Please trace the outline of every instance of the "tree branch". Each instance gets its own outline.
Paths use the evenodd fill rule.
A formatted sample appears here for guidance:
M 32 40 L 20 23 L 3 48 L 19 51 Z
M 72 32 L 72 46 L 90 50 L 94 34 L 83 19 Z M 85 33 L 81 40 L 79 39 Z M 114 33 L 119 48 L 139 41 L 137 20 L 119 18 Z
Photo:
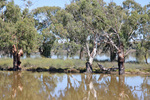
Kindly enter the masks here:
M 119 33 L 122 27 L 123 23 L 122 21 L 119 27 L 119 31 L 118 29 Z M 123 16 L 122 14 L 122 18 L 123 20 Z
M 113 45 L 119 52 L 119 49 L 112 40 L 106 32 L 103 33 L 105 33 L 104 36 L 109 40 L 111 45 Z
M 90 56 L 89 46 L 88 43 L 86 43 L 87 51 L 89 58 Z
M 97 16 L 96 16 L 98 19 L 108 26 L 116 33 L 118 32 L 111 26 L 106 23 L 100 18 Z
M 135 30 L 133 31 L 132 32 L 129 37 L 129 39 L 132 38 L 133 33 L 134 35 Z
M 91 30 L 93 34 L 96 33 L 93 28 L 90 27 L 85 21 L 81 20 L 84 24 L 86 24 L 87 27 Z
M 130 53 L 132 49 L 130 49 L 126 51 L 124 55 L 125 58 L 129 53 Z
M 93 58 L 97 55 L 96 54 L 97 49 L 94 47 L 92 52 L 90 56 Z

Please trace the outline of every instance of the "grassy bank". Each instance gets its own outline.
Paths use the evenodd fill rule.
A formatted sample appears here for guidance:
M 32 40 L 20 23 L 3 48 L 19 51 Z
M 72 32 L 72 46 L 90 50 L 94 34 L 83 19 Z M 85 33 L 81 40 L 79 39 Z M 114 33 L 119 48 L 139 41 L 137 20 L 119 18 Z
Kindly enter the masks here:
M 42 68 L 49 69 L 50 67 L 59 68 L 85 68 L 85 65 L 86 61 L 71 59 L 66 60 L 58 59 L 42 58 L 37 58 L 35 59 L 29 58 L 25 59 L 21 59 L 22 64 L 21 65 L 22 67 L 26 69 L 35 68 Z M 140 72 L 138 71 L 146 72 L 150 72 L 150 64 L 136 63 L 125 63 L 126 72 Z M 0 59 L 0 68 L 6 69 L 8 68 L 12 68 L 13 64 L 11 63 L 13 63 L 12 59 L 8 58 L 6 59 Z M 117 62 L 99 62 L 99 63 L 105 67 L 109 68 L 112 67 L 118 67 L 118 66 Z M 95 63 L 94 61 L 93 66 L 94 69 L 99 69 L 96 61 Z
M 37 58 L 35 59 L 29 58 L 25 59 L 21 59 L 21 63 L 22 61 L 21 66 L 24 67 L 42 67 L 40 68 L 47 67 L 54 67 L 58 68 L 71 67 L 69 68 L 76 67 L 84 67 L 85 65 L 85 61 L 79 60 L 70 60 L 72 59 L 65 60 L 59 59 L 55 60 L 57 59 L 43 58 Z M 13 65 L 13 60 L 8 58 L 6 59 L 0 59 L 0 66 L 5 68 L 6 67 L 12 67 Z

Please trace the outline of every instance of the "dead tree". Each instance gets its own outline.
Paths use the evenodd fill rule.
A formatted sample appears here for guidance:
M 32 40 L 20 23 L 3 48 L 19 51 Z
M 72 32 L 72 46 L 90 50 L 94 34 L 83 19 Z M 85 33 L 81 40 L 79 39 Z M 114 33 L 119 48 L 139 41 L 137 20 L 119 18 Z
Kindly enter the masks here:
M 110 68 L 106 68 L 104 67 L 99 63 L 97 63 L 101 71 L 105 71 L 109 72 L 111 71 L 115 71 L 119 68 L 114 67 Z
M 21 64 L 20 57 L 23 56 L 23 50 L 21 49 L 20 48 L 19 53 L 15 45 L 13 45 L 12 54 L 13 52 L 13 69 L 16 70 L 21 69 Z

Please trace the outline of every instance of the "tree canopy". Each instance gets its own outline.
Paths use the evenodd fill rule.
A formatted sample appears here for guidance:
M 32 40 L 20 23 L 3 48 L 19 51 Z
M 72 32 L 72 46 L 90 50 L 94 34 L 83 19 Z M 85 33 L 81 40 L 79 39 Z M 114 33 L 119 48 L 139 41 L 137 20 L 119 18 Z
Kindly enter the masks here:
M 122 4 L 122 6 L 117 4 L 113 2 L 107 3 L 102 0 L 73 0 L 63 9 L 59 7 L 51 7 L 49 6 L 39 7 L 31 11 L 29 11 L 28 7 L 32 6 L 32 2 L 27 2 L 29 1 L 24 0 L 25 4 L 25 8 L 21 9 L 18 5 L 14 4 L 14 1 L 0 0 L 0 48 L 1 54 L 11 56 L 11 49 L 13 44 L 17 45 L 17 48 L 20 49 L 22 48 L 25 53 L 30 57 L 30 54 L 39 50 L 42 56 L 47 57 L 51 57 L 51 51 L 58 51 L 59 47 L 67 51 L 67 56 L 72 56 L 79 52 L 80 60 L 83 56 L 84 52 L 88 55 L 89 60 L 92 54 L 93 60 L 99 49 L 103 52 L 110 52 L 110 57 L 112 62 L 117 56 L 117 53 L 120 48 L 120 46 L 123 42 L 124 48 L 124 55 L 127 55 L 131 49 L 136 49 L 136 54 L 139 60 L 144 58 L 146 63 L 148 58 L 150 48 L 150 4 L 148 4 L 142 7 L 142 6 L 133 0 L 125 0 Z M 96 49 L 96 54 L 93 55 L 95 47 Z M 63 39 L 63 42 L 58 41 Z

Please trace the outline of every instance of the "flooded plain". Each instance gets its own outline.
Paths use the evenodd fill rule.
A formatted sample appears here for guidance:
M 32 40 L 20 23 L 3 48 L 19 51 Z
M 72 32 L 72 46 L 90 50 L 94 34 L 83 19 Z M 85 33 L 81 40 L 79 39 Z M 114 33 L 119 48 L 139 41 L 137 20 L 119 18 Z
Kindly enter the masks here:
M 25 71 L 19 72 L 7 72 L 4 71 L 0 72 L 0 100 L 150 100 L 150 76 L 142 76 L 126 75 L 118 76 L 120 75 L 94 74 L 76 74 L 50 73 L 47 72 L 43 73 L 34 73 Z

